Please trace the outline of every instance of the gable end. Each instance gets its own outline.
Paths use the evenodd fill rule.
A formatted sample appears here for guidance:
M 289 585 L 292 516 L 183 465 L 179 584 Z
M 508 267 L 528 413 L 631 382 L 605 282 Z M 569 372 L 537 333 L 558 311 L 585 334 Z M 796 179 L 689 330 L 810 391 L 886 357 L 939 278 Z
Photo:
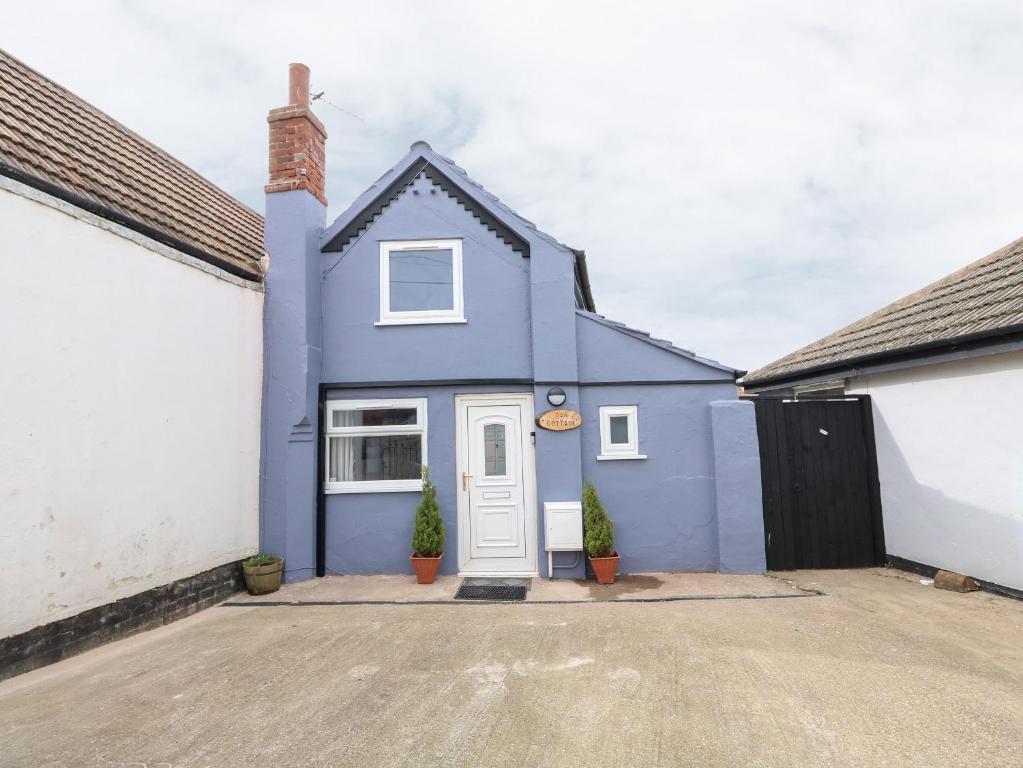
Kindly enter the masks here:
M 363 231 L 395 200 L 400 196 L 415 178 L 422 174 L 458 203 L 487 229 L 492 232 L 507 245 L 524 257 L 529 258 L 529 244 L 475 199 L 467 195 L 440 170 L 426 158 L 420 158 L 413 163 L 376 197 L 342 229 L 323 246 L 321 252 L 337 252 L 342 250 Z

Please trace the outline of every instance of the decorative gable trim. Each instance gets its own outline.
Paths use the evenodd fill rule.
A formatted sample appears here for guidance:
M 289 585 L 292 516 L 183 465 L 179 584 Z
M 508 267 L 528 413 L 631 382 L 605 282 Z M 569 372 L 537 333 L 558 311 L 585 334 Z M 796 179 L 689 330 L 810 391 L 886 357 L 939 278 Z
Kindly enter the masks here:
M 321 252 L 339 252 L 358 236 L 392 203 L 403 193 L 415 178 L 422 174 L 457 202 L 486 228 L 523 257 L 529 258 L 529 243 L 516 233 L 476 199 L 467 194 L 435 165 L 426 158 L 420 157 L 414 162 L 387 187 L 371 201 L 322 247 Z
M 485 227 L 522 256 L 528 258 L 530 254 L 529 243 L 518 235 L 487 209 L 473 198 L 467 195 L 448 177 L 438 168 L 427 161 L 424 171 L 425 176 L 439 187 L 479 221 Z

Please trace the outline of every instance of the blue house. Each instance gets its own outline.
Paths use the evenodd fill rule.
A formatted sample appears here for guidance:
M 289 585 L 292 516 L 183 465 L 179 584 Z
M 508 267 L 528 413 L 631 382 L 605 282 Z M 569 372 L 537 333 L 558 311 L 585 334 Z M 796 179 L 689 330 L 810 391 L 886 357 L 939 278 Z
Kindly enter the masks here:
M 583 483 L 593 480 L 616 526 L 621 571 L 763 571 L 764 551 L 759 471 L 753 406 L 736 398 L 736 371 L 596 314 L 583 252 L 562 244 L 504 205 L 454 163 L 420 140 L 328 226 L 324 193 L 324 128 L 309 109 L 308 68 L 292 64 L 289 106 L 270 111 L 270 181 L 266 188 L 266 301 L 260 546 L 285 557 L 288 580 L 327 574 L 409 573 L 410 537 L 425 464 L 436 485 L 448 538 L 441 572 L 480 575 L 584 577 L 585 559 L 570 535 Z M 545 430 L 537 418 L 554 409 L 569 411 L 566 427 L 581 417 L 578 429 Z

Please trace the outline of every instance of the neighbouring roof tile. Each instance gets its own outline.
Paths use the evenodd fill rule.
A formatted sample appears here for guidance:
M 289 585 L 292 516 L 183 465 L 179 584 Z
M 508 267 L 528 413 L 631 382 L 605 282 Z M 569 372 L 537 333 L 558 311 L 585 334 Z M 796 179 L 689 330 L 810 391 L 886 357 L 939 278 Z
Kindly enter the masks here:
M 850 325 L 747 375 L 741 383 L 748 386 L 797 377 L 802 372 L 823 371 L 866 356 L 879 355 L 942 342 L 954 343 L 959 339 L 1002 329 L 1023 327 L 1023 237 L 997 251 L 922 289 L 901 299 Z
M 189 247 L 194 255 L 240 276 L 261 280 L 260 260 L 263 255 L 263 218 L 175 158 L 0 49 L 0 163 L 15 171 L 137 222 Z

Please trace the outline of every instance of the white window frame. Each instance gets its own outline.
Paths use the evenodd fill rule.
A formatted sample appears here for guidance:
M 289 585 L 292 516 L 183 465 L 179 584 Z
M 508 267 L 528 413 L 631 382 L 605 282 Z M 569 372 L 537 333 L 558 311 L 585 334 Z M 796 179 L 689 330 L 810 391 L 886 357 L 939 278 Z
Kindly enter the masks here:
M 647 459 L 646 455 L 639 453 L 638 405 L 629 405 L 625 406 L 600 406 L 599 411 L 601 450 L 597 460 L 612 460 Z M 610 421 L 612 416 L 626 416 L 628 429 L 628 443 L 622 444 L 611 444 L 611 436 Z
M 380 318 L 374 325 L 397 325 L 451 323 L 465 323 L 462 266 L 462 239 L 440 239 L 436 240 L 401 241 L 380 241 Z M 427 310 L 391 311 L 390 300 L 389 266 L 391 253 L 406 250 L 432 250 L 444 250 L 450 249 L 452 253 L 452 271 L 453 308 L 449 310 Z
M 428 458 L 427 398 L 397 399 L 329 400 L 325 402 L 324 417 L 325 421 L 324 432 L 324 490 L 325 494 L 422 491 L 422 479 L 343 481 L 330 481 L 330 460 L 331 438 L 344 436 L 357 437 L 388 435 L 421 435 L 421 464 L 426 467 Z M 370 410 L 417 408 L 416 425 L 359 426 L 333 427 L 333 412 L 340 410 Z

